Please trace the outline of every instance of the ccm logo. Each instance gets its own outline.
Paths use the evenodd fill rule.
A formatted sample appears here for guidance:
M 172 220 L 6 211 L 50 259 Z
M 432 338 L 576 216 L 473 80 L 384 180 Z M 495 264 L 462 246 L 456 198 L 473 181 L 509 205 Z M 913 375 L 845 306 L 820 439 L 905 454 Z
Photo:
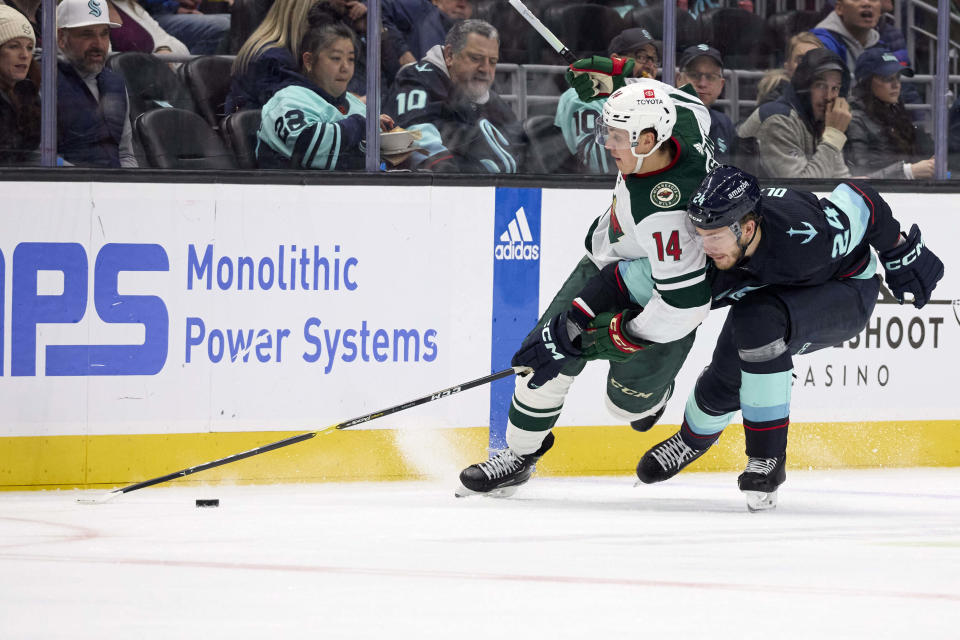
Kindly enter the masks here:
M 127 375 L 151 375 L 161 371 L 167 358 L 169 321 L 167 308 L 161 297 L 146 295 L 121 295 L 118 290 L 118 275 L 127 271 L 169 271 L 169 261 L 165 250 L 157 244 L 106 244 L 97 253 L 91 281 L 86 249 L 78 243 L 55 243 L 25 242 L 15 246 L 12 263 L 11 376 L 36 376 L 37 329 L 43 324 L 77 324 L 83 320 L 87 307 L 89 290 L 92 285 L 95 312 L 103 323 L 136 324 L 144 326 L 143 344 L 95 345 L 46 345 L 45 376 Z M 38 293 L 38 275 L 41 271 L 62 273 L 62 292 L 50 295 Z M 0 310 L 3 306 L 5 263 L 0 253 Z M 2 343 L 0 338 L 0 365 L 2 367 Z M 4 334 L 0 319 L 0 337 Z
M 890 271 L 896 270 L 908 266 L 918 258 L 924 246 L 923 242 L 919 241 L 913 250 L 898 259 L 889 261 L 884 263 L 884 269 Z

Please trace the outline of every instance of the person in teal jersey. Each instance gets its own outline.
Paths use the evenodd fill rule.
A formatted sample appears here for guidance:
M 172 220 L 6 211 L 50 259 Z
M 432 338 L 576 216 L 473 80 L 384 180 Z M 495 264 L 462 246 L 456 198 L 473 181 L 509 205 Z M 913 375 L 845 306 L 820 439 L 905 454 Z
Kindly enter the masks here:
M 342 23 L 328 21 L 316 14 L 311 14 L 312 23 L 301 44 L 302 57 L 300 63 L 306 82 L 285 87 L 276 93 L 263 107 L 258 135 L 257 157 L 261 168 L 340 170 L 363 169 L 365 162 L 365 121 L 366 105 L 357 97 L 347 92 L 347 86 L 353 76 L 357 46 L 354 32 Z M 393 120 L 381 114 L 380 129 L 392 128 Z
M 616 166 L 604 148 L 595 142 L 594 129 L 601 116 L 605 98 L 589 101 L 579 99 L 576 89 L 570 88 L 561 95 L 554 123 L 560 129 L 569 152 L 576 157 L 581 171 L 585 173 L 616 173 Z M 631 28 L 625 30 L 612 39 L 608 48 L 609 55 L 634 61 L 632 78 L 656 78 L 660 59 L 659 45 L 645 28 Z

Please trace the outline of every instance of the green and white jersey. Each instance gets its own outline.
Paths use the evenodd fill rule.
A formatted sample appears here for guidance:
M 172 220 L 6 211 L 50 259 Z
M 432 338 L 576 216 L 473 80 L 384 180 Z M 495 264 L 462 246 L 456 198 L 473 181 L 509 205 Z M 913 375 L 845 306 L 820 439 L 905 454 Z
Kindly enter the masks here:
M 586 239 L 587 251 L 599 268 L 616 261 L 644 260 L 636 265 L 621 265 L 620 271 L 626 286 L 633 292 L 646 292 L 643 296 L 633 295 L 636 300 L 649 296 L 643 311 L 631 322 L 630 331 L 645 340 L 661 343 L 679 339 L 695 329 L 705 317 L 710 307 L 710 288 L 705 278 L 706 259 L 701 242 L 686 214 L 687 202 L 707 173 L 715 166 L 712 143 L 709 138 L 710 114 L 689 85 L 683 89 L 670 88 L 669 93 L 676 106 L 677 118 L 671 138 L 663 144 L 674 144 L 677 152 L 673 162 L 666 168 L 647 174 L 618 175 L 610 208 L 595 221 Z
M 598 145 L 594 138 L 596 125 L 600 122 L 605 99 L 598 99 L 588 102 L 580 100 L 575 90 L 571 87 L 560 96 L 554 123 L 561 130 L 562 136 L 570 153 L 591 173 L 607 173 L 611 171 L 614 163 L 602 145 Z
M 344 113 L 313 90 L 303 86 L 287 86 L 276 93 L 263 107 L 261 113 L 261 125 L 258 132 L 259 144 L 265 145 L 284 158 L 293 159 L 298 168 L 327 170 L 356 168 L 356 157 L 362 155 L 359 145 L 362 136 L 362 132 L 344 131 L 337 123 L 354 114 L 365 115 L 367 106 L 348 91 L 342 100 L 346 109 Z

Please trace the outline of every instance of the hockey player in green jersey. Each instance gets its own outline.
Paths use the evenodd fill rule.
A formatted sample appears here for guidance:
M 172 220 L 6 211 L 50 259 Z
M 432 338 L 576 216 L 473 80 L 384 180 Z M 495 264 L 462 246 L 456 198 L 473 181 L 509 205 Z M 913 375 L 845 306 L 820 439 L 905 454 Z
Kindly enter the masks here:
M 584 100 L 572 86 L 560 96 L 554 123 L 561 131 L 563 138 L 570 153 L 577 158 L 577 163 L 583 171 L 591 173 L 615 173 L 616 169 L 602 145 L 597 142 L 594 134 L 596 125 L 600 120 L 605 99 Z M 631 28 L 623 31 L 611 40 L 608 50 L 610 56 L 624 60 L 625 82 L 632 82 L 639 77 L 655 78 L 660 58 L 658 44 L 645 28 Z
M 711 117 L 694 92 L 679 90 L 652 79 L 643 79 L 614 91 L 604 105 L 597 137 L 613 157 L 619 172 L 610 208 L 593 223 L 586 236 L 587 255 L 579 262 L 513 358 L 512 365 L 532 368 L 532 374 L 518 376 L 509 412 L 506 437 L 508 448 L 486 461 L 466 468 L 460 475 L 459 497 L 474 494 L 509 495 L 531 477 L 535 463 L 555 442 L 551 428 L 556 424 L 569 388 L 588 360 L 601 359 L 610 361 L 605 394 L 606 405 L 612 413 L 642 432 L 651 428 L 661 416 L 673 389 L 673 382 L 710 307 L 710 290 L 705 278 L 705 254 L 686 213 L 687 200 L 714 164 L 708 132 Z
M 346 90 L 353 75 L 357 43 L 353 32 L 340 22 L 321 22 L 310 27 L 302 40 L 302 82 L 283 87 L 262 108 L 257 153 L 260 168 L 343 170 L 363 169 L 366 105 Z M 393 120 L 381 114 L 380 129 L 393 127 Z

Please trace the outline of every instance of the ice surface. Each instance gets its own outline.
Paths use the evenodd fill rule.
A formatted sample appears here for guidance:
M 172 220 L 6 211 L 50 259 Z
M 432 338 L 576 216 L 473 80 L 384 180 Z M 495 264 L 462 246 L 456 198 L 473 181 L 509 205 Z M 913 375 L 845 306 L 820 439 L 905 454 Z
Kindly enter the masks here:
M 95 507 L 75 503 L 80 491 L 0 493 L 0 638 L 448 638 L 907 638 L 960 638 L 960 469 L 893 469 L 864 471 L 789 471 L 775 512 L 748 514 L 732 473 L 684 474 L 663 485 L 634 487 L 631 477 L 536 479 L 509 500 L 452 497 L 456 481 L 255 486 L 179 486 L 147 488 Z M 197 509 L 195 498 L 220 498 L 220 508 Z

